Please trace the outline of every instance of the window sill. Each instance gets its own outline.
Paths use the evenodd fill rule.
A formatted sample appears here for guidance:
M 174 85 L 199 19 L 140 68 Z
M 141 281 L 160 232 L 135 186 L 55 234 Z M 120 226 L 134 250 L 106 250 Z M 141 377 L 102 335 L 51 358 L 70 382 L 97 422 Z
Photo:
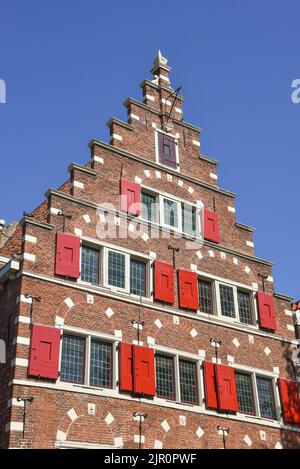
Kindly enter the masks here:
M 77 284 L 80 285 L 95 289 L 97 291 L 109 292 L 115 295 L 119 296 L 123 298 L 127 298 L 136 300 L 140 300 L 141 299 L 143 303 L 147 303 L 151 304 L 153 303 L 153 299 L 149 297 L 140 296 L 130 293 L 125 290 L 115 288 L 103 285 L 98 285 L 86 282 L 81 280 L 77 280 Z
M 244 330 L 249 331 L 256 331 L 260 330 L 258 326 L 242 323 L 238 321 L 235 320 L 235 318 L 227 318 L 223 316 L 220 316 L 213 314 L 204 313 L 198 310 L 196 314 L 200 317 L 204 317 L 212 320 L 212 322 L 216 323 L 220 323 L 220 325 L 225 324 L 231 324 L 235 325 Z

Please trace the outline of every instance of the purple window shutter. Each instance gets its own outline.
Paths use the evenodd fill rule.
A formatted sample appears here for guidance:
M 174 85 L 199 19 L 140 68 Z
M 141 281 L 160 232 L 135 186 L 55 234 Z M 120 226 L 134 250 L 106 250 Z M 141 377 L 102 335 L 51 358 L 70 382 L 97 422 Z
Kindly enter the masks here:
M 176 155 L 176 145 L 175 140 L 171 137 L 160 132 L 158 132 L 158 141 L 159 161 L 160 163 L 176 169 L 177 168 Z

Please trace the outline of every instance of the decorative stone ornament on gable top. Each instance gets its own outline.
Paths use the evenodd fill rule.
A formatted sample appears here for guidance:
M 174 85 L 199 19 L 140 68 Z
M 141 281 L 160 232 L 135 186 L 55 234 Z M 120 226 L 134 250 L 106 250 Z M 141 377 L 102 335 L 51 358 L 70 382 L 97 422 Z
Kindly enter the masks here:
M 153 62 L 154 67 L 164 66 L 167 65 L 168 60 L 164 57 L 162 55 L 160 50 L 159 50 L 157 55 Z

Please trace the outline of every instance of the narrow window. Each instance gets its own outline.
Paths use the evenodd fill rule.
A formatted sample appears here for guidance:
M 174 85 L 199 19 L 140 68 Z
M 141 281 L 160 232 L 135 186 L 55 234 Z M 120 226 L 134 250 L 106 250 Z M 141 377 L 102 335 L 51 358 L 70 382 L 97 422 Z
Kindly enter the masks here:
M 187 234 L 194 236 L 196 235 L 196 207 L 183 203 L 182 206 L 182 231 Z
M 207 314 L 213 314 L 213 309 L 212 290 L 212 285 L 210 281 L 202 280 L 204 279 L 199 279 L 198 284 L 199 297 L 200 311 Z
M 174 359 L 171 357 L 160 355 L 156 355 L 155 359 L 156 361 L 156 382 L 157 396 L 168 399 L 175 399 L 174 373 Z
M 94 284 L 99 284 L 99 250 L 91 248 L 86 246 L 82 246 L 81 259 L 81 279 L 86 282 Z
M 176 169 L 178 165 L 177 163 L 176 148 L 176 142 L 174 138 L 165 134 L 158 132 L 157 137 L 158 148 L 157 148 L 159 159 L 159 163 L 165 165 L 174 169 Z
M 163 200 L 164 220 L 164 224 L 173 227 L 178 228 L 178 207 L 177 202 L 167 199 L 164 198 Z
M 156 196 L 144 192 L 143 191 L 141 195 L 142 209 L 142 218 L 153 222 L 157 221 L 156 212 Z
M 91 340 L 91 345 L 90 368 L 90 385 L 94 386 L 107 387 L 112 388 L 112 344 L 95 340 Z
M 130 293 L 141 296 L 146 296 L 146 264 L 143 262 L 133 259 L 131 259 L 130 264 Z
M 77 337 L 68 335 L 64 335 L 62 341 L 62 351 L 61 366 L 60 377 L 62 381 L 66 381 L 76 383 L 84 383 L 84 370 L 85 348 L 85 339 L 81 337 Z
M 250 375 L 238 372 L 236 372 L 235 375 L 236 381 L 236 385 L 239 411 L 243 413 L 248 414 L 254 415 L 255 411 L 252 383 L 252 379 Z
M 188 403 L 196 404 L 198 399 L 197 392 L 197 380 L 196 363 L 191 362 L 184 360 L 179 360 L 179 371 L 180 385 L 181 401 Z
M 238 296 L 239 317 L 241 322 L 247 324 L 253 324 L 253 320 L 251 307 L 250 294 L 247 292 L 238 290 L 237 294 Z
M 108 283 L 109 285 L 125 289 L 125 255 L 114 251 L 108 250 Z
M 273 419 L 276 419 L 273 390 L 272 380 L 264 377 L 257 376 L 256 380 L 257 384 L 257 388 L 261 417 Z
M 220 294 L 221 310 L 221 314 L 228 317 L 235 317 L 235 308 L 234 299 L 233 288 L 227 285 L 221 284 L 219 286 Z

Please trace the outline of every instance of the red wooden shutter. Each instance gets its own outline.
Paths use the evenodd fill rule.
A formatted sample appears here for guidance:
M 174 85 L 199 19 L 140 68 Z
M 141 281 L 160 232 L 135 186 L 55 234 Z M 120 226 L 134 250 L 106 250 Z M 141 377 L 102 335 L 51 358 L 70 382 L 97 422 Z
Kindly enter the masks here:
M 37 376 L 42 378 L 55 379 L 59 378 L 58 377 L 60 342 L 60 329 L 46 326 L 42 326 L 33 324 L 32 327 L 30 347 L 29 362 L 28 374 L 31 376 Z
M 278 379 L 278 380 L 283 417 L 283 421 L 286 423 L 296 424 L 300 424 L 300 402 L 298 394 L 298 386 L 297 382 L 291 380 L 283 379 Z
M 219 225 L 218 214 L 217 212 L 213 212 L 206 209 L 203 210 L 204 224 L 204 239 L 217 243 L 220 243 Z
M 132 215 L 139 216 L 141 212 L 140 204 L 141 206 L 141 189 L 140 185 L 124 178 L 121 178 L 120 190 L 121 192 L 121 210 L 131 214 Z
M 234 368 L 228 366 L 220 365 L 216 365 L 215 369 L 216 371 L 216 376 L 217 390 L 219 409 L 229 411 L 238 411 L 237 391 L 236 390 L 235 373 Z
M 194 310 L 199 309 L 198 284 L 197 276 L 196 272 L 187 271 L 183 270 L 178 270 L 179 299 L 179 306 L 184 308 L 188 308 Z
M 133 348 L 132 344 L 129 344 L 121 342 L 119 344 L 119 387 L 120 391 L 133 391 Z
M 203 363 L 204 375 L 205 393 L 205 397 L 206 407 L 209 408 L 217 409 L 218 408 L 218 404 L 216 388 L 215 367 L 214 363 L 204 361 Z
M 276 321 L 275 312 L 274 301 L 272 296 L 263 292 L 258 292 L 257 295 L 259 315 L 259 321 L 260 327 L 268 329 L 276 332 Z
M 139 394 L 143 394 L 151 396 L 154 396 L 156 392 L 155 379 L 154 350 L 151 348 L 133 345 L 133 358 L 134 380 L 134 393 Z
M 158 300 L 173 304 L 174 302 L 174 271 L 173 266 L 166 263 L 155 260 L 154 265 L 154 299 Z
M 177 168 L 176 153 L 176 143 L 174 139 L 174 138 L 160 132 L 157 133 L 158 137 L 158 143 L 159 161 L 160 163 L 176 169 Z
M 64 233 L 57 233 L 56 242 L 56 255 L 55 274 L 60 275 L 66 276 L 72 278 L 79 278 L 80 274 L 80 238 L 76 237 L 76 236 Z

